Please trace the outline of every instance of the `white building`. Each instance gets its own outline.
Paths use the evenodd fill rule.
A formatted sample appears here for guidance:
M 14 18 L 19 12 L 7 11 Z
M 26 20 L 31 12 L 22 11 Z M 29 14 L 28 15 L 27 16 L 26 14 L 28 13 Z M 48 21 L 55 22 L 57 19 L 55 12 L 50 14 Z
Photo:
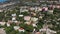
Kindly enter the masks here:
M 3 10 L 0 10 L 0 12 L 3 12 Z
M 47 28 L 43 28 L 38 31 L 42 32 L 46 32 L 46 34 L 53 34 L 58 32 L 52 30 L 48 28 L 46 29 Z
M 5 22 L 0 22 L 0 25 L 3 26 L 7 23 Z

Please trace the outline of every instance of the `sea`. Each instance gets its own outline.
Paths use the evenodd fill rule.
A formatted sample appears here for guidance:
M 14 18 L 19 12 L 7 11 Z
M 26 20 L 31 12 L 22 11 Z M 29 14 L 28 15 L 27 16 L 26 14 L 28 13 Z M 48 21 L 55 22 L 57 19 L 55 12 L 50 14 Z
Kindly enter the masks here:
M 6 2 L 8 0 L 0 0 L 0 3 Z

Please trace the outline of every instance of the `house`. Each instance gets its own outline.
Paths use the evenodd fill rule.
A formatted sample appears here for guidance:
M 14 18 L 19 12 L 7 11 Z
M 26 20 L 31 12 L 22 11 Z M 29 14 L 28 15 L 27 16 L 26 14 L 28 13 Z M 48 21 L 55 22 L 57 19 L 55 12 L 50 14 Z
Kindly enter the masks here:
M 0 12 L 3 12 L 3 10 L 0 10 Z
M 24 8 L 20 8 L 20 13 L 23 12 L 28 12 L 28 9 Z
M 26 21 L 25 24 L 30 25 L 31 25 L 31 21 Z
M 48 28 L 46 29 L 47 28 L 43 28 L 38 31 L 42 32 L 45 32 L 47 34 L 52 34 L 53 32 L 53 34 L 58 32 L 52 30 Z
M 35 34 L 40 34 L 40 32 L 36 32 Z
M 26 31 L 22 28 L 19 28 L 18 31 L 20 32 L 24 32 Z
M 12 14 L 13 17 L 17 15 L 16 14 Z
M 37 27 L 37 25 L 33 23 L 32 25 L 33 27 Z
M 30 16 L 24 16 L 24 20 L 28 21 L 32 18 Z
M 0 25 L 3 26 L 7 23 L 5 22 L 0 22 Z
M 34 7 L 30 7 L 31 12 L 32 11 L 36 9 Z
M 33 21 L 37 21 L 39 19 L 35 17 L 32 17 L 31 20 Z
M 25 15 L 19 15 L 19 17 L 23 17 Z
M 12 17 L 12 21 L 15 21 L 16 19 L 16 17 Z
M 42 8 L 40 7 L 39 6 L 38 11 L 42 11 Z
M 10 23 L 5 24 L 7 25 L 8 28 L 10 25 Z
M 21 27 L 18 26 L 14 26 L 14 30 L 17 30 Z
M 49 14 L 53 14 L 53 10 L 48 10 L 47 14 L 48 13 Z

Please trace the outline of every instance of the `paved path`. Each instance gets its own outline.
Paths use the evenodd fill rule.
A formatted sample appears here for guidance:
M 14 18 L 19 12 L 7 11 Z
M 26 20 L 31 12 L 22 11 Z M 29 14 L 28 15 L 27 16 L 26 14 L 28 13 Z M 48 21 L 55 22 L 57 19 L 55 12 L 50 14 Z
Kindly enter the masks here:
M 0 34 L 6 34 L 5 30 L 2 28 L 0 28 Z

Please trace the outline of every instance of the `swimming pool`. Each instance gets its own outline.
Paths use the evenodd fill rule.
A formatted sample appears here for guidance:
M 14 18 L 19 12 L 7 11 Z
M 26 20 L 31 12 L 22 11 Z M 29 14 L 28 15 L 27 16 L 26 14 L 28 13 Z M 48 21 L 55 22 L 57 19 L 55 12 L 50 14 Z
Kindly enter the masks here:
M 6 2 L 8 0 L 0 0 L 0 3 Z

